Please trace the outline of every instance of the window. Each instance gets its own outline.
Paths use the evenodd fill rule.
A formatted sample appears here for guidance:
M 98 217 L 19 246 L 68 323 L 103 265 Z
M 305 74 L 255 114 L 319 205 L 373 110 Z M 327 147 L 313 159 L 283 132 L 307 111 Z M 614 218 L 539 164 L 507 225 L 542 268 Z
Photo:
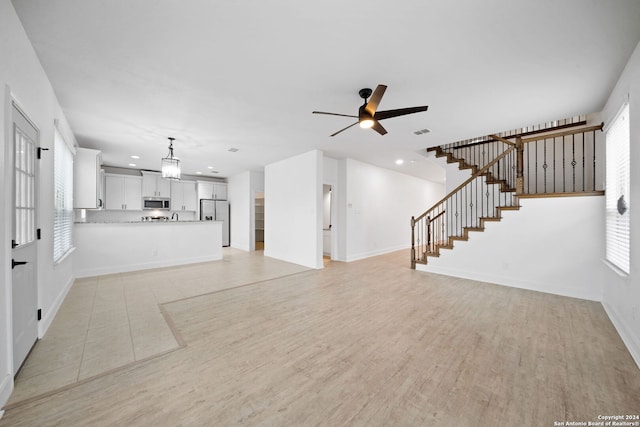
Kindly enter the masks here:
M 57 130 L 55 131 L 54 153 L 54 216 L 53 239 L 53 258 L 54 262 L 60 261 L 72 248 L 73 212 L 73 155 L 70 148 Z
M 630 189 L 630 140 L 629 109 L 628 102 L 621 109 L 606 132 L 606 260 L 628 275 L 630 270 Z
M 15 176 L 15 205 L 14 242 L 18 245 L 23 245 L 31 243 L 35 240 L 35 219 L 36 205 L 35 188 L 36 174 L 35 161 L 36 145 L 35 140 L 16 125 L 14 128 L 15 152 Z M 33 129 L 34 134 L 38 133 Z

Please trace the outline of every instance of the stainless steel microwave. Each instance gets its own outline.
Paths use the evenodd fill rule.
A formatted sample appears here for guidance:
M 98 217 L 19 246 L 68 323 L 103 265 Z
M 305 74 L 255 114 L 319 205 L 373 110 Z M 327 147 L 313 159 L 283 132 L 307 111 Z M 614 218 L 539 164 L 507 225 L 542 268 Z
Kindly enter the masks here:
M 142 206 L 144 210 L 170 210 L 170 198 L 148 197 L 143 197 Z

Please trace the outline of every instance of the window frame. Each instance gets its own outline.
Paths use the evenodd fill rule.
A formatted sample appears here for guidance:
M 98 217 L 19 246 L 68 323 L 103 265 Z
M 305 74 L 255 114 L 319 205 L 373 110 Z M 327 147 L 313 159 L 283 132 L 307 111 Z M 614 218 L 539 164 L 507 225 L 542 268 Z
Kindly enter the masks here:
M 630 214 L 631 203 L 630 198 L 630 111 L 628 102 L 624 102 L 615 115 L 605 130 L 606 148 L 605 235 L 605 261 L 611 268 L 619 274 L 625 276 L 630 275 L 630 237 L 631 233 Z M 618 201 L 623 196 L 627 207 L 626 212 L 620 214 L 618 208 Z
M 70 146 L 59 130 L 55 128 L 54 137 L 54 202 L 53 225 L 52 252 L 54 265 L 60 263 L 74 250 L 73 239 L 73 181 L 75 148 Z

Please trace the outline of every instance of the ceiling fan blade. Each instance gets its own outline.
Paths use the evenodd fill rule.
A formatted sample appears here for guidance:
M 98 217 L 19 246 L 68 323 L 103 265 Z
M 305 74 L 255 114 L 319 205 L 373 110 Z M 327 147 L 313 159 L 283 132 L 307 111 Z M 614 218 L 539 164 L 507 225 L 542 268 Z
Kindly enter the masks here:
M 382 97 L 387 89 L 387 85 L 378 85 L 373 93 L 370 98 L 365 107 L 365 111 L 371 116 L 374 116 Z
M 358 124 L 358 122 L 356 122 L 336 132 L 329 136 L 333 137 L 342 132 Z
M 372 130 L 373 129 L 381 135 L 385 135 L 387 132 L 385 128 L 377 121 L 374 121 L 374 125 L 372 126 Z
M 381 120 L 399 116 L 416 113 L 418 112 L 427 111 L 428 106 L 418 106 L 420 107 L 415 107 L 396 109 L 392 110 L 380 111 L 375 114 L 374 119 L 377 120 Z
M 317 111 L 313 111 L 312 114 L 320 114 L 336 116 L 349 117 L 353 118 L 357 118 L 359 117 L 354 115 L 350 115 L 335 113 L 325 112 Z

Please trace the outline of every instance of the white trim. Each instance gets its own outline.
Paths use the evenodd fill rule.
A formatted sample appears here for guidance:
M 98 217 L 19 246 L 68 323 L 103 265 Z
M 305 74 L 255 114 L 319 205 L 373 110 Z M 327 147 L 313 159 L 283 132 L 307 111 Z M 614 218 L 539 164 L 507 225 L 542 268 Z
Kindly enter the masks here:
M 14 387 L 13 376 L 7 373 L 0 383 L 0 407 L 3 407 L 8 401 L 13 391 Z M 0 418 L 2 418 L 3 411 L 0 411 Z
M 629 274 L 625 272 L 614 264 L 605 258 L 606 259 L 602 259 L 602 262 L 610 269 L 617 274 L 620 278 L 625 278 L 629 277 Z
M 45 316 L 38 322 L 38 337 L 43 338 L 64 301 L 75 280 L 75 277 L 70 277 L 69 280 L 59 294 L 49 309 L 45 312 Z
M 348 254 L 347 257 L 346 262 L 351 262 L 360 260 L 375 256 L 381 255 L 401 250 L 409 249 L 411 245 L 403 244 L 404 245 L 399 245 L 392 247 L 385 248 L 372 251 L 363 252 L 355 254 Z M 408 255 L 407 260 L 407 265 L 411 264 L 410 263 L 410 259 Z
M 66 251 L 62 257 L 55 261 L 54 262 L 54 267 L 55 267 L 64 262 L 64 260 L 74 252 L 76 248 L 77 247 L 73 246 L 71 248 Z
M 22 108 L 20 104 L 15 97 L 11 93 L 11 103 L 10 107 L 15 107 L 27 122 L 35 129 L 38 136 L 37 141 L 37 147 L 40 147 L 40 139 L 41 133 L 39 128 L 29 117 L 25 112 L 25 108 Z M 10 120 L 10 124 L 13 124 L 12 120 Z M 10 131 L 13 132 L 13 129 Z
M 623 99 L 620 106 L 615 112 L 615 113 L 608 117 L 609 118 L 605 121 L 605 125 L 602 131 L 605 135 L 612 125 L 622 112 L 626 106 L 630 104 L 630 96 L 628 92 L 627 94 Z
M 633 328 L 628 326 L 613 305 L 609 305 L 607 302 L 603 301 L 602 304 L 610 320 L 624 343 L 639 369 L 640 369 L 640 342 L 638 342 L 633 332 Z
M 76 148 L 72 143 L 68 142 L 74 138 L 67 138 L 67 136 L 64 131 L 60 128 L 59 123 L 60 123 L 58 119 L 54 119 L 54 135 L 56 131 L 60 137 L 65 143 L 72 154 L 74 157 L 76 154 Z
M 546 282 L 529 281 L 500 275 L 486 274 L 458 269 L 428 265 L 416 264 L 416 270 L 418 271 L 462 278 L 504 286 L 546 293 L 555 295 L 601 302 L 603 298 L 602 292 L 583 291 L 574 289 L 565 288 L 556 284 L 550 284 Z

